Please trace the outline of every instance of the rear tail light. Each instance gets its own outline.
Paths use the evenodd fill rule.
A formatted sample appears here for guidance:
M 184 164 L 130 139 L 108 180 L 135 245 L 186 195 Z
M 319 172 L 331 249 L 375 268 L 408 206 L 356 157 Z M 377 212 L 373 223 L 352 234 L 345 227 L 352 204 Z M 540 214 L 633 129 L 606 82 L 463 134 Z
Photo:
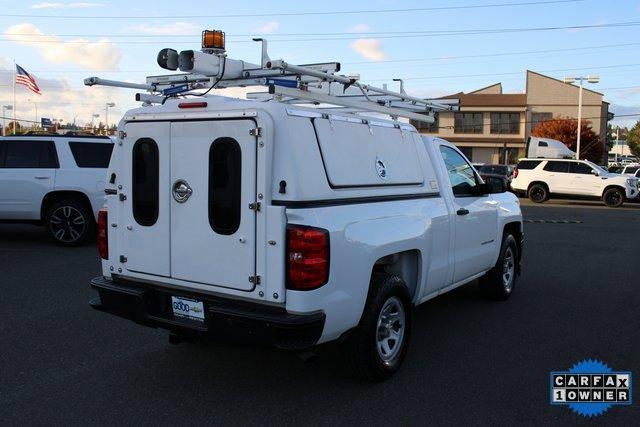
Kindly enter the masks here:
M 329 239 L 329 234 L 327 230 L 313 227 L 294 225 L 287 225 L 287 288 L 294 290 L 309 290 L 316 289 L 327 283 L 329 274 L 329 262 L 330 258 Z
M 101 258 L 108 261 L 108 217 L 106 209 L 102 209 L 98 212 L 97 231 L 97 241 L 98 251 Z
M 518 172 L 519 172 L 517 167 L 515 167 L 513 174 L 513 178 L 517 178 L 518 174 Z

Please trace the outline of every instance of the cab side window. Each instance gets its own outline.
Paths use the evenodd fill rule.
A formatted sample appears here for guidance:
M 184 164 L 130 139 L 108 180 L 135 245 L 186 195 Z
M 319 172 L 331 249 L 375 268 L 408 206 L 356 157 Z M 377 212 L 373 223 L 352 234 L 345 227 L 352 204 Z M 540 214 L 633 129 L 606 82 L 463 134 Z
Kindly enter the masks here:
M 440 146 L 440 151 L 442 156 L 448 173 L 454 196 L 472 196 L 477 195 L 475 190 L 478 185 L 478 183 L 475 172 L 471 166 L 459 152 L 447 146 Z

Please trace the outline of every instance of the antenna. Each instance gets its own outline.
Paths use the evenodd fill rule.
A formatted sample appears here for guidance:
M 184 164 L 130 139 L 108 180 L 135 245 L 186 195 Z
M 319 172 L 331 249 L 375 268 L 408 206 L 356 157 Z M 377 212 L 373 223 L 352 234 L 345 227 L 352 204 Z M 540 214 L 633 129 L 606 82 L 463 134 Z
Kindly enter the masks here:
M 228 57 L 225 47 L 225 32 L 214 30 L 205 30 L 202 34 L 202 47 L 200 51 L 186 50 L 179 52 L 170 48 L 162 49 L 158 54 L 157 62 L 162 68 L 173 71 L 179 69 L 182 73 L 146 77 L 146 84 L 108 80 L 92 77 L 83 80 L 86 86 L 101 85 L 143 90 L 148 94 L 138 93 L 136 99 L 146 105 L 160 103 L 170 96 L 184 96 L 197 89 L 221 89 L 235 87 L 266 86 L 268 91 L 247 94 L 247 98 L 265 101 L 340 107 L 349 112 L 370 112 L 386 114 L 393 118 L 402 117 L 429 123 L 434 121 L 433 114 L 437 111 L 452 111 L 457 109 L 457 100 L 436 101 L 412 96 L 405 92 L 403 79 L 392 79 L 400 83 L 400 92 L 390 91 L 386 84 L 381 88 L 362 83 L 358 75 L 341 75 L 339 62 L 331 62 L 295 65 L 281 59 L 273 60 L 269 57 L 267 40 L 262 38 L 252 39 L 261 43 L 261 64 L 255 64 Z

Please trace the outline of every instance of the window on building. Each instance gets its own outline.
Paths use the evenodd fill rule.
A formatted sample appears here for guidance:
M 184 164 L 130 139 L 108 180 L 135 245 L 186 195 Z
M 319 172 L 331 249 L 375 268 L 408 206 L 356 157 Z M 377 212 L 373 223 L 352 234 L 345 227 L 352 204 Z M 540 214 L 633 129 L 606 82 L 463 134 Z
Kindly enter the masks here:
M 5 141 L 0 144 L 0 166 L 6 168 L 59 168 L 58 161 L 54 143 L 51 141 Z
M 233 234 L 238 230 L 241 220 L 241 148 L 236 140 L 224 137 L 216 139 L 210 147 L 209 156 L 209 180 L 208 203 L 208 213 L 210 226 L 217 234 L 229 235 Z
M 74 141 L 70 141 L 69 146 L 78 167 L 83 168 L 108 168 L 109 163 L 113 147 L 113 143 L 98 143 Z
M 551 113 L 543 112 L 541 113 L 532 113 L 531 120 L 531 129 L 535 128 L 536 125 L 542 122 L 548 121 L 553 119 L 553 114 Z
M 518 134 L 520 130 L 520 113 L 491 113 L 491 134 Z
M 422 121 L 410 120 L 410 122 L 419 132 L 424 133 L 439 133 L 439 113 L 435 111 L 434 116 L 434 122 L 430 123 L 424 122 Z
M 142 138 L 137 140 L 133 147 L 132 160 L 132 201 L 134 218 L 138 224 L 145 226 L 151 226 L 155 224 L 158 218 L 159 208 L 159 152 L 158 147 L 155 141 L 149 138 Z
M 454 133 L 459 133 L 482 134 L 483 132 L 483 113 L 455 113 L 454 120 Z

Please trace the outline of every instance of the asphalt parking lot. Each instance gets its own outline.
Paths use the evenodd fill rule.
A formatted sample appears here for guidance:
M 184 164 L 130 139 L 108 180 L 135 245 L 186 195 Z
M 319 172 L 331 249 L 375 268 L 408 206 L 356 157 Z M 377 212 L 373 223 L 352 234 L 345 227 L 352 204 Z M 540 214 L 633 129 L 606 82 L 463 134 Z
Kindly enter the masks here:
M 169 423 L 210 424 L 522 424 L 575 423 L 585 420 L 566 408 L 549 405 L 549 371 L 566 369 L 586 358 L 600 359 L 616 370 L 628 370 L 640 377 L 640 204 L 612 210 L 590 202 L 550 202 L 538 207 L 523 200 L 526 240 L 524 270 L 514 295 L 506 304 L 483 300 L 473 283 L 416 308 L 413 340 L 404 367 L 395 377 L 381 385 L 352 380 L 336 356 L 324 355 L 309 363 L 294 355 L 259 349 L 225 346 L 169 345 L 166 332 L 142 327 L 90 309 L 87 303 L 94 295 L 87 282 L 100 272 L 95 247 L 60 249 L 49 243 L 42 229 L 29 226 L 0 225 L 0 311 L 3 317 L 0 327 L 0 422 L 6 424 L 94 423 L 99 424 Z M 633 424 L 639 419 L 638 402 L 630 407 L 614 407 L 597 422 Z

